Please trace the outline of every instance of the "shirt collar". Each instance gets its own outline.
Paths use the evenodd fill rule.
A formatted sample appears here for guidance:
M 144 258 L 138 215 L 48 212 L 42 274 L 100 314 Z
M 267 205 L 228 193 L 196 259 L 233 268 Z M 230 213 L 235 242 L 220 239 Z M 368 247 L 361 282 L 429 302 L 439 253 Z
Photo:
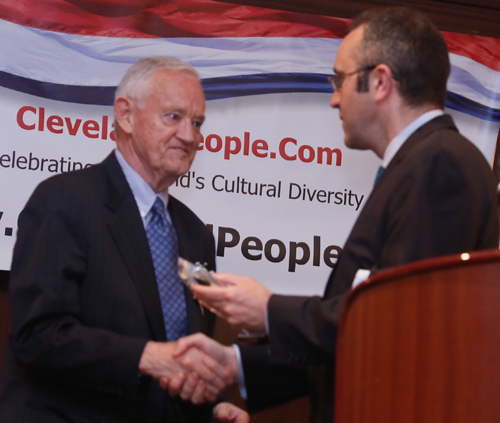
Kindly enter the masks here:
M 154 191 L 147 183 L 129 164 L 119 150 L 115 149 L 115 155 L 124 173 L 126 179 L 131 189 L 139 210 L 142 219 L 145 224 L 148 214 L 152 207 L 157 197 L 159 196 L 167 207 L 169 198 L 168 189 L 157 194 Z
M 404 129 L 393 138 L 385 150 L 382 165 L 386 169 L 392 159 L 404 143 L 415 131 L 428 122 L 436 117 L 444 114 L 443 110 L 439 109 L 435 109 L 427 112 L 421 115 L 404 128 Z

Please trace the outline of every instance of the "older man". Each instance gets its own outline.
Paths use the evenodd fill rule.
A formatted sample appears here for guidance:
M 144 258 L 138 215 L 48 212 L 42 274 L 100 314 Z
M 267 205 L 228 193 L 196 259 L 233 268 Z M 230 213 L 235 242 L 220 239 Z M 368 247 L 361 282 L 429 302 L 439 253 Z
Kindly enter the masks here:
M 139 61 L 128 70 L 117 89 L 114 106 L 117 147 L 103 162 L 85 170 L 56 176 L 39 184 L 19 218 L 19 228 L 10 277 L 10 288 L 13 312 L 13 329 L 7 358 L 4 387 L 0 400 L 0 421 L 12 423 L 41 422 L 210 422 L 211 406 L 198 406 L 170 396 L 160 387 L 159 378 L 168 378 L 181 370 L 187 374 L 186 391 L 196 404 L 214 399 L 231 378 L 225 369 L 205 354 L 193 349 L 174 359 L 175 341 L 181 336 L 200 331 L 209 335 L 213 333 L 214 316 L 199 306 L 177 276 L 177 259 L 179 254 L 187 260 L 205 262 L 213 269 L 215 265 L 214 237 L 190 209 L 168 194 L 168 187 L 181 175 L 188 171 L 196 153 L 205 111 L 205 97 L 196 72 L 191 66 L 171 57 L 156 57 Z M 226 404 L 223 409 L 224 416 L 232 414 L 231 406 Z
M 354 20 L 350 32 L 342 42 L 335 61 L 334 76 L 330 78 L 334 91 L 330 104 L 338 110 L 343 123 L 346 145 L 354 149 L 371 150 L 382 159 L 383 171 L 356 222 L 327 284 L 323 297 L 307 297 L 275 295 L 251 278 L 225 274 L 217 277 L 229 287 L 193 287 L 195 295 L 223 314 L 234 327 L 260 331 L 268 330 L 269 342 L 265 347 L 242 347 L 241 352 L 249 406 L 255 408 L 273 404 L 299 394 L 314 393 L 313 411 L 318 414 L 316 421 L 332 422 L 333 386 L 333 368 L 340 304 L 355 282 L 364 279 L 372 272 L 421 259 L 454 253 L 498 247 L 498 221 L 494 178 L 486 160 L 475 146 L 458 133 L 451 117 L 443 114 L 450 65 L 445 41 L 432 23 L 421 13 L 409 9 L 390 8 L 367 11 Z M 237 369 L 233 348 L 222 349 L 200 336 L 182 342 L 185 346 L 196 345 Z M 289 367 L 298 368 L 308 364 L 308 384 L 300 371 L 291 372 Z

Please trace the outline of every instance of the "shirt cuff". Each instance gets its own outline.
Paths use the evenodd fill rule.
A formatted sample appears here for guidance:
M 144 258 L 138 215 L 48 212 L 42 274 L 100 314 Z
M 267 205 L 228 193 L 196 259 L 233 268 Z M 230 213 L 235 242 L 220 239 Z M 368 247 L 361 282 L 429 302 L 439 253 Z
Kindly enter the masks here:
M 247 393 L 244 374 L 243 367 L 240 350 L 239 351 L 239 346 L 235 344 L 233 344 L 233 345 L 238 363 L 238 373 L 237 382 L 240 392 L 242 399 L 246 400 L 247 398 Z

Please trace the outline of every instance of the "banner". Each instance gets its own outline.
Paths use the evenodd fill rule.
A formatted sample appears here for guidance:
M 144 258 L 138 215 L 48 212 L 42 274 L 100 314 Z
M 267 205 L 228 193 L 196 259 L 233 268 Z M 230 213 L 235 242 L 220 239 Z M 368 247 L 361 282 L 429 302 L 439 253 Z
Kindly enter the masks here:
M 355 220 L 371 190 L 380 160 L 372 153 L 346 149 L 338 112 L 328 107 L 332 89 L 326 79 L 331 74 L 336 52 L 348 28 L 348 20 L 227 4 L 207 0 L 171 1 L 162 6 L 153 1 L 42 0 L 28 6 L 0 0 L 0 36 L 5 41 L 0 53 L 0 111 L 4 133 L 0 149 L 0 269 L 9 270 L 19 214 L 37 183 L 55 174 L 80 169 L 101 161 L 115 147 L 112 106 L 115 87 L 129 66 L 140 58 L 157 55 L 171 55 L 190 63 L 199 71 L 207 99 L 207 119 L 202 128 L 204 138 L 192 167 L 169 191 L 186 204 L 212 229 L 217 242 L 218 270 L 252 275 L 274 291 L 289 294 L 320 294 Z M 492 164 L 500 119 L 500 40 L 477 36 L 443 33 L 450 50 L 452 69 L 448 84 L 447 112 L 453 116 L 461 132 L 478 146 Z

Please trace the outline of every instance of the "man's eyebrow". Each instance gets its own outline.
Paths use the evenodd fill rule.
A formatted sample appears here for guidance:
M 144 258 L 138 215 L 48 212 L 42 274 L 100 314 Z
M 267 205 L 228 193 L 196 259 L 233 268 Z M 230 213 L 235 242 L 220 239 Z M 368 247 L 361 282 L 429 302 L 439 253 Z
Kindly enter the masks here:
M 180 115 L 184 117 L 188 115 L 188 113 L 186 109 L 182 107 L 174 107 L 170 109 L 165 113 L 175 113 Z M 193 119 L 202 123 L 204 122 L 206 118 L 205 115 L 195 115 L 193 118 Z
M 187 114 L 187 110 L 181 107 L 173 107 L 168 109 L 167 108 L 167 113 L 177 113 L 181 115 L 185 115 Z

